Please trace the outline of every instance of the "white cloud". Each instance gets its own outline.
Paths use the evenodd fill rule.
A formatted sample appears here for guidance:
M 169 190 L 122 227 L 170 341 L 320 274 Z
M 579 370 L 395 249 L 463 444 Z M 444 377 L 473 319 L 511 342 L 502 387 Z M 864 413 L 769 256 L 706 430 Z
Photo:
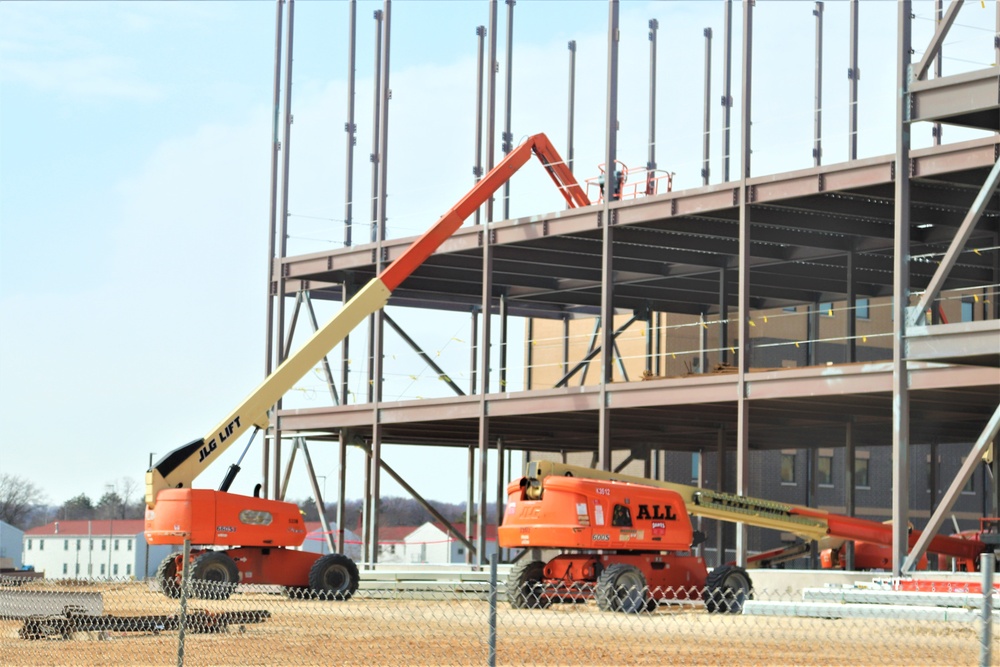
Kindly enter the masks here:
M 98 100 L 115 99 L 148 102 L 163 98 L 163 91 L 159 86 L 140 80 L 130 62 L 115 57 L 100 55 L 90 55 L 48 61 L 11 59 L 5 56 L 0 63 L 0 79 L 9 83 L 19 83 L 46 92 L 56 93 L 64 97 Z

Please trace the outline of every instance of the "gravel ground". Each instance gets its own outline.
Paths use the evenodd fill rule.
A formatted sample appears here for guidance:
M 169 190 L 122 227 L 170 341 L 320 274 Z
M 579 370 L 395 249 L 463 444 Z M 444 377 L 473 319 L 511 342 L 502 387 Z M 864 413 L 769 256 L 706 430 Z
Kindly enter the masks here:
M 699 605 L 660 607 L 656 612 L 630 615 L 601 612 L 593 603 L 556 605 L 544 610 L 513 610 L 502 600 L 497 608 L 496 665 L 975 665 L 979 663 L 978 625 L 938 622 L 895 621 L 890 619 L 850 620 L 760 617 L 707 614 Z M 186 633 L 183 662 L 187 665 L 476 665 L 489 663 L 489 605 L 477 596 L 456 593 L 446 600 L 387 599 L 391 594 L 363 591 L 350 601 L 292 600 L 282 595 L 244 591 L 225 601 L 192 601 L 189 611 L 227 612 L 265 610 L 271 615 L 261 623 L 234 624 L 217 633 Z M 0 620 L 0 665 L 177 665 L 179 632 L 76 632 L 68 640 L 60 637 L 31 641 L 18 638 L 22 620 Z M 71 601 L 73 592 L 97 590 L 103 594 L 105 614 L 120 616 L 176 614 L 180 605 L 139 583 L 65 589 Z M 993 646 L 993 654 L 1000 659 L 1000 645 Z

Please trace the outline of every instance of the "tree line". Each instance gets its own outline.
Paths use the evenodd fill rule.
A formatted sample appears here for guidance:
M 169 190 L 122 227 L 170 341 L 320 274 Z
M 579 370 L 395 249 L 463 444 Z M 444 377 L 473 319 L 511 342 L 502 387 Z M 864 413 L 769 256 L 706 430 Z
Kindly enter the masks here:
M 145 504 L 142 491 L 135 479 L 125 478 L 105 485 L 105 492 L 96 501 L 83 492 L 59 505 L 49 505 L 41 488 L 26 478 L 8 474 L 0 474 L 0 520 L 24 531 L 58 520 L 81 520 L 144 519 Z M 395 497 L 380 498 L 378 507 L 379 525 L 383 527 L 400 526 L 418 526 L 437 519 L 413 498 Z M 428 501 L 434 509 L 451 523 L 464 524 L 467 509 L 466 504 Z M 344 528 L 358 531 L 361 525 L 365 506 L 361 499 L 344 501 Z M 316 502 L 310 498 L 296 501 L 306 521 L 319 521 L 319 514 Z M 325 504 L 325 514 L 329 522 L 335 523 L 337 515 L 337 503 Z M 490 523 L 495 522 L 494 503 L 487 506 Z

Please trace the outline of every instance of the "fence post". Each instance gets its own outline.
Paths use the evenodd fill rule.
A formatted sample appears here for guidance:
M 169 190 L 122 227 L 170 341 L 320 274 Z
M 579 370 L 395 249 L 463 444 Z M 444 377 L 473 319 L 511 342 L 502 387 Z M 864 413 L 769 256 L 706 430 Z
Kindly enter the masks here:
M 178 628 L 179 626 L 177 663 L 178 667 L 183 667 L 184 661 L 184 649 L 185 633 L 187 618 L 187 601 L 189 593 L 190 579 L 190 572 L 189 561 L 190 557 L 191 543 L 189 538 L 185 538 L 183 549 L 183 561 L 182 576 L 180 598 L 180 610 Z
M 490 557 L 490 581 L 489 604 L 489 646 L 488 663 L 489 667 L 495 667 L 496 663 L 496 634 L 497 612 L 497 593 L 498 589 L 497 564 L 497 554 L 493 553 Z
M 980 660 L 979 664 L 983 667 L 988 667 L 991 663 L 992 623 L 993 576 L 995 565 L 995 555 L 991 553 L 982 553 L 980 561 L 980 567 L 982 575 L 982 605 L 980 645 Z

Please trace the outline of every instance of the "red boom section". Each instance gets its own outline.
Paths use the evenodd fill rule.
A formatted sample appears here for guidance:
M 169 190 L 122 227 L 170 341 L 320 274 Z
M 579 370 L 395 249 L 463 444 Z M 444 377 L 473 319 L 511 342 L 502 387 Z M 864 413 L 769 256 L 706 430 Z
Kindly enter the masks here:
M 892 526 L 874 521 L 827 513 L 822 511 L 796 507 L 791 514 L 821 518 L 827 522 L 829 536 L 890 546 L 892 545 Z M 938 535 L 932 538 L 927 550 L 929 552 L 975 561 L 986 549 L 986 545 L 978 540 Z M 908 545 L 911 549 L 920 537 L 922 531 L 914 530 L 909 533 Z
M 426 260 L 443 242 L 451 236 L 474 211 L 482 205 L 529 160 L 533 152 L 539 158 L 571 208 L 591 205 L 589 199 L 551 143 L 544 134 L 536 134 L 515 148 L 474 186 L 463 198 L 382 272 L 378 277 L 391 293 Z

